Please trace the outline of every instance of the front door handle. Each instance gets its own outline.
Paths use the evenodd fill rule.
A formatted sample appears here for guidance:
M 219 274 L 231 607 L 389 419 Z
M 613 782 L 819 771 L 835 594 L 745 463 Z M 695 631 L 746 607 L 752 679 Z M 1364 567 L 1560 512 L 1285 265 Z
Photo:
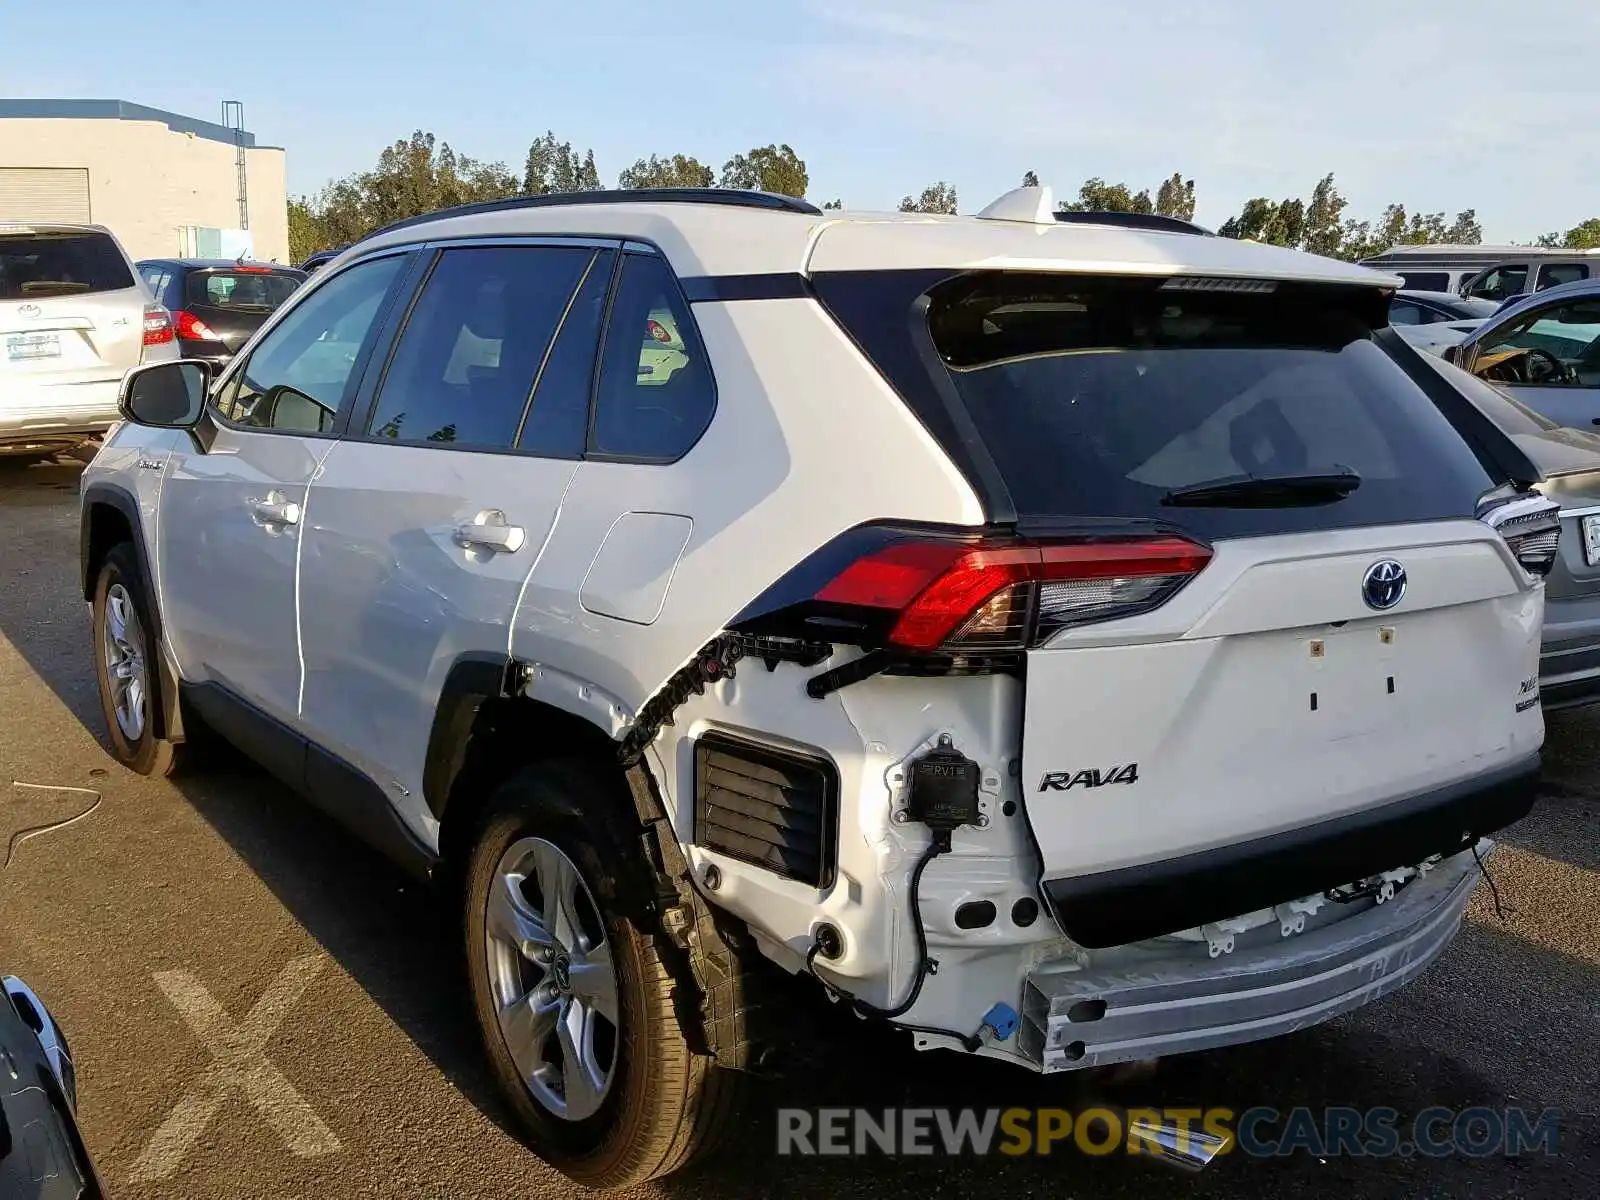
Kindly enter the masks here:
M 278 491 L 271 491 L 266 497 L 250 502 L 253 519 L 259 524 L 269 526 L 287 526 L 299 524 L 301 512 L 300 505 L 287 499 L 285 495 Z
M 526 531 L 520 526 L 509 524 L 503 511 L 496 509 L 486 509 L 476 514 L 472 522 L 457 526 L 454 532 L 455 541 L 465 549 L 499 553 L 514 554 L 522 548 L 526 541 Z

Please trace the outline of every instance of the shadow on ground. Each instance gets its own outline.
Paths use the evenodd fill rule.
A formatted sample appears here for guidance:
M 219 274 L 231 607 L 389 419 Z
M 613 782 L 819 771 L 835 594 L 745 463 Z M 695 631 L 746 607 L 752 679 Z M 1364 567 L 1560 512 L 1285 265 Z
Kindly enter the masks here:
M 1600 1195 L 1599 1127 L 1590 1093 L 1600 1070 L 1592 997 L 1600 992 L 1600 971 L 1491 928 L 1470 927 L 1446 957 L 1410 990 L 1349 1018 L 1284 1039 L 1165 1061 L 1151 1076 L 1117 1083 L 1101 1075 L 1043 1077 L 946 1052 L 917 1055 L 899 1041 L 854 1028 L 820 1049 L 825 1069 L 757 1089 L 726 1154 L 716 1162 L 661 1185 L 666 1194 L 699 1200 L 725 1196 L 830 1197 L 849 1192 L 943 1195 L 1245 1196 L 1490 1195 Z M 1572 1109 L 1557 1158 L 1408 1160 L 1226 1157 L 1198 1178 L 1118 1154 L 1097 1158 L 1060 1150 L 1050 1158 L 853 1160 L 776 1158 L 777 1106 L 1080 1107 L 1099 1101 L 1125 1107 L 1391 1106 L 1407 1117 L 1429 1106 L 1563 1105 Z M 482 1060 L 458 978 L 454 921 L 429 890 L 413 884 L 327 819 L 240 759 L 224 759 L 211 773 L 178 783 L 186 800 L 235 850 L 284 906 L 451 1081 L 502 1128 L 512 1127 Z M 76 470 L 55 465 L 0 481 L 0 632 L 85 726 L 104 742 L 76 568 L 76 510 L 61 493 L 76 490 Z M 1577 845 L 1591 868 L 1593 840 L 1566 837 L 1559 822 L 1513 831 L 1510 840 L 1557 859 Z M 1593 737 L 1590 726 L 1566 719 L 1567 736 Z

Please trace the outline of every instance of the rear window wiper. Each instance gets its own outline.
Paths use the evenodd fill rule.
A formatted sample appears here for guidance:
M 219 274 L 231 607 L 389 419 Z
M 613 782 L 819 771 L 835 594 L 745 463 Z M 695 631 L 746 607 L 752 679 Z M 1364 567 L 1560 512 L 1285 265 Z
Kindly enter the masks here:
M 1328 503 L 1343 498 L 1360 486 L 1362 477 L 1348 468 L 1335 466 L 1325 471 L 1263 475 L 1243 475 L 1228 477 L 1168 491 L 1162 499 L 1163 505 L 1201 507 L 1283 507 Z

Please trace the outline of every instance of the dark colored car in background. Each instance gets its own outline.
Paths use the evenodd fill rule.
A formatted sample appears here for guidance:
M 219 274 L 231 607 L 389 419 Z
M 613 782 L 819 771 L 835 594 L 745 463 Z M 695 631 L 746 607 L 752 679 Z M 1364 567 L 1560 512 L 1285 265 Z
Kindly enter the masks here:
M 7 1200 L 101 1200 L 104 1191 L 79 1131 L 76 1116 L 76 1079 L 67 1040 L 36 994 L 15 976 L 0 980 L 0 1196 Z
M 171 311 L 181 357 L 206 360 L 217 366 L 227 363 L 263 323 L 308 277 L 296 268 L 276 264 L 226 260 L 156 259 L 140 261 L 137 268 L 157 301 Z
M 1445 292 L 1403 289 L 1394 296 L 1390 303 L 1389 320 L 1391 325 L 1411 325 L 1447 322 L 1474 322 L 1486 319 L 1494 314 L 1499 307 L 1495 302 L 1476 298 L 1466 298 Z
M 315 272 L 349 248 L 349 243 L 316 251 L 306 257 L 299 265 L 298 269 L 309 275 Z

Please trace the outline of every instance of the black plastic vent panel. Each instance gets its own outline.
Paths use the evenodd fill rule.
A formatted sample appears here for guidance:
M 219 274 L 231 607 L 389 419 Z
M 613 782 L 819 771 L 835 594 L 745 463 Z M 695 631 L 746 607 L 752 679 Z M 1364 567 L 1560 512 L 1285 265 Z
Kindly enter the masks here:
M 823 890 L 834 882 L 839 785 L 836 768 L 827 760 L 753 744 L 721 733 L 708 733 L 697 740 L 695 752 L 695 843 Z

